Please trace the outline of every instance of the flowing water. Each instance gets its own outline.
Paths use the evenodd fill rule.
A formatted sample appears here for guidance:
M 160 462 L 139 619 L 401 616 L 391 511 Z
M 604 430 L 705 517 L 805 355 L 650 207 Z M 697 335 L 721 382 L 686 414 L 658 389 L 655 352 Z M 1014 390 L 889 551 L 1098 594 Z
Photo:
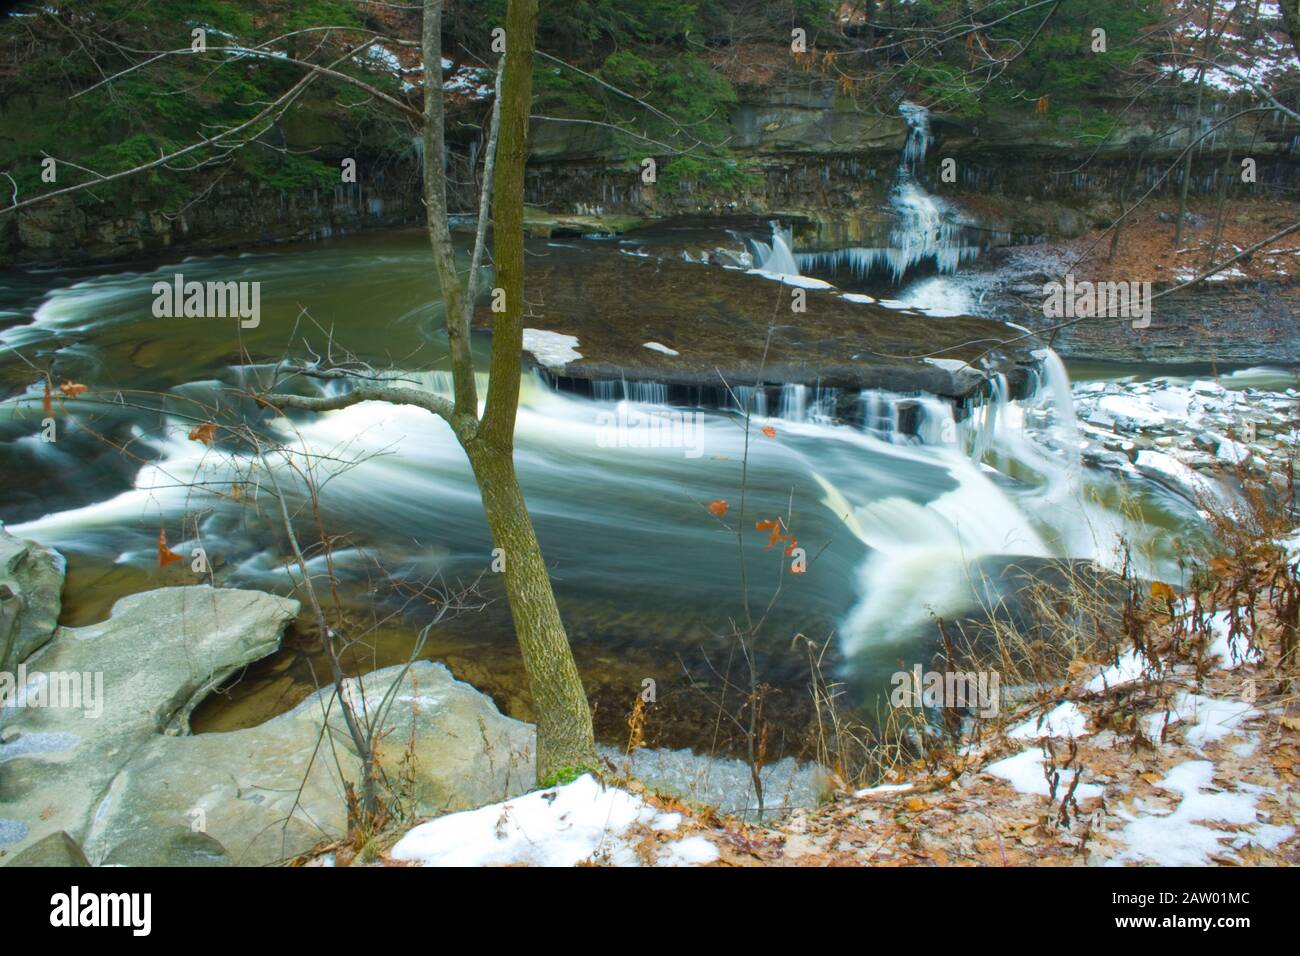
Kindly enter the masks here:
M 0 311 L 12 325 L 0 331 L 0 370 L 9 395 L 0 408 L 0 512 L 11 532 L 59 547 L 70 560 L 64 623 L 96 621 L 125 592 L 200 581 L 187 560 L 197 546 L 211 557 L 216 583 L 293 593 L 289 552 L 271 491 L 273 474 L 296 510 L 306 498 L 293 469 L 313 463 L 322 482 L 320 521 L 331 540 L 343 600 L 365 641 L 353 665 L 359 669 L 403 659 L 433 608 L 425 587 L 476 588 L 475 606 L 435 629 L 426 649 L 520 717 L 529 717 L 527 696 L 471 472 L 445 423 L 421 409 L 371 404 L 286 420 L 243 396 L 286 350 L 343 353 L 404 372 L 412 387 L 449 393 L 438 291 L 421 234 L 400 232 L 241 255 L 194 258 L 148 271 L 30 273 L 0 278 Z M 989 401 L 958 422 L 950 406 L 930 396 L 862 393 L 860 426 L 829 419 L 836 403 L 803 386 L 739 392 L 756 416 L 747 435 L 739 413 L 699 410 L 696 449 L 624 446 L 607 441 L 610 416 L 677 414 L 654 383 L 601 383 L 594 400 L 553 391 L 531 372 L 525 374 L 517 424 L 517 467 L 605 742 L 624 739 L 624 717 L 647 677 L 657 682 L 660 705 L 652 743 L 706 750 L 716 745 L 716 711 L 698 688 L 715 686 L 728 661 L 731 623 L 745 620 L 744 587 L 755 617 L 778 595 L 755 650 L 763 679 L 778 690 L 768 714 L 791 719 L 775 750 L 799 753 L 798 720 L 807 713 L 808 655 L 790 649 L 794 634 L 832 643 L 828 660 L 858 706 L 871 710 L 893 671 L 930 658 L 931 614 L 957 615 L 988 597 L 970 569 L 1069 557 L 1111 562 L 1121 530 L 1151 554 L 1151 572 L 1174 578 L 1177 555 L 1169 533 L 1195 522 L 1191 507 L 1152 483 L 1126 484 L 1081 468 L 1067 373 L 1055 356 L 1045 353 L 1043 383 L 1034 399 L 1013 403 L 996 381 Z M 240 684 L 199 713 L 200 730 L 247 725 L 297 702 L 320 672 L 319 649 L 306 626 L 291 634 L 284 653 L 249 670 Z M 236 319 L 154 319 L 150 287 L 180 271 L 187 279 L 262 282 L 261 323 L 241 331 Z M 294 453 L 259 458 L 222 437 L 210 447 L 187 436 L 208 413 L 217 422 L 244 422 Z M 41 442 L 42 392 L 34 366 L 88 386 L 87 395 L 56 410 L 58 441 Z M 753 522 L 781 516 L 808 554 L 808 573 L 794 576 L 779 547 L 768 551 Z M 158 532 L 187 561 L 158 568 Z M 305 540 L 319 539 L 308 511 L 296 523 Z M 723 520 L 705 507 L 716 498 L 730 502 Z M 486 341 L 475 341 L 480 368 L 486 370 Z
M 942 285 L 942 276 L 956 272 L 961 265 L 977 257 L 981 248 L 971 239 L 948 204 L 928 191 L 918 178 L 918 168 L 924 159 L 932 140 L 928 109 L 905 101 L 899 108 L 909 132 L 895 172 L 894 184 L 889 197 L 892 218 L 887 245 L 879 247 L 849 247 L 837 250 L 803 253 L 797 257 L 801 268 L 826 271 L 834 277 L 842 268 L 861 281 L 880 273 L 896 286 L 922 266 L 941 274 L 936 283 Z M 925 304 L 937 298 L 935 305 L 952 306 L 934 287 L 933 281 L 931 290 L 921 295 L 915 304 Z

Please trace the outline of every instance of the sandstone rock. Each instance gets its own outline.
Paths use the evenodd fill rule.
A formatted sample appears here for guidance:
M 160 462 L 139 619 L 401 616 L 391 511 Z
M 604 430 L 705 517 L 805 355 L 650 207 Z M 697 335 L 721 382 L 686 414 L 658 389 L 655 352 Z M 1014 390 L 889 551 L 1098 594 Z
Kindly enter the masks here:
M 48 642 L 54 634 L 61 608 L 61 595 L 66 563 L 63 557 L 53 549 L 16 538 L 0 527 L 0 671 L 13 672 L 19 663 Z
M 535 727 L 500 714 L 490 697 L 455 679 L 444 665 L 427 661 L 413 663 L 393 696 L 379 750 L 380 763 L 392 776 L 404 759 L 409 763 L 415 813 L 425 815 L 476 807 L 516 796 L 532 787 L 535 780 Z M 344 685 L 355 706 L 361 707 L 360 685 L 364 687 L 364 711 L 375 714 L 403 668 L 395 665 Z M 315 727 L 324 701 L 329 700 L 332 690 L 315 693 L 282 719 L 310 720 Z M 330 719 L 336 741 L 351 749 L 351 743 L 339 715 Z
M 298 602 L 258 592 L 197 586 L 159 589 L 118 600 L 108 620 L 81 628 L 60 628 L 51 642 L 25 662 L 28 684 L 42 684 L 41 675 L 63 675 L 43 684 L 77 692 L 61 706 L 19 707 L 0 712 L 0 729 L 21 734 L 0 748 L 0 841 L 12 852 L 62 829 L 80 840 L 86 836 L 97 812 L 102 813 L 108 788 L 124 765 L 164 732 L 186 733 L 189 713 L 199 700 L 236 670 L 276 650 L 285 626 L 297 613 Z
M 233 862 L 225 847 L 208 834 L 183 826 L 175 826 L 159 832 L 141 831 L 134 840 L 125 841 L 113 849 L 104 860 L 104 865 L 137 866 L 231 866 Z
M 88 867 L 90 864 L 81 848 L 73 838 L 63 831 L 57 831 L 30 845 L 6 864 L 10 867 Z
M 311 695 L 291 711 L 251 729 L 180 737 L 155 737 L 115 778 L 85 842 L 91 859 L 111 862 L 128 852 L 132 858 L 159 861 L 165 852 L 189 861 L 170 865 L 203 865 L 203 856 L 156 847 L 153 835 L 170 833 L 175 827 L 199 825 L 239 865 L 267 865 L 297 856 L 319 843 L 343 836 L 347 828 L 345 779 L 356 786 L 360 765 L 331 687 Z M 524 793 L 534 782 L 534 727 L 500 715 L 489 698 L 451 676 L 443 665 L 424 661 L 413 664 L 392 696 L 379 753 L 389 798 L 398 798 L 409 812 L 422 816 L 475 807 Z M 345 693 L 363 713 L 378 715 L 403 666 L 394 666 L 345 683 Z M 321 733 L 327 707 L 330 739 Z
M 40 685 L 43 675 L 78 675 L 71 687 L 82 694 L 55 707 L 14 706 L 0 716 L 0 848 L 21 853 L 62 832 L 79 842 L 94 865 L 270 865 L 344 835 L 347 821 L 347 780 L 355 787 L 361 768 L 332 687 L 314 693 L 291 711 L 253 728 L 192 736 L 188 717 L 199 701 L 238 669 L 275 651 L 299 604 L 261 592 L 198 586 L 159 589 L 120 599 L 108 620 L 87 627 L 63 629 L 25 664 L 27 686 Z M 534 781 L 535 731 L 531 726 L 501 715 L 489 698 L 451 676 L 442 664 L 424 662 L 384 669 L 345 683 L 345 696 L 373 720 L 383 717 L 379 756 L 386 798 L 411 815 L 432 815 L 510 798 L 527 790 Z

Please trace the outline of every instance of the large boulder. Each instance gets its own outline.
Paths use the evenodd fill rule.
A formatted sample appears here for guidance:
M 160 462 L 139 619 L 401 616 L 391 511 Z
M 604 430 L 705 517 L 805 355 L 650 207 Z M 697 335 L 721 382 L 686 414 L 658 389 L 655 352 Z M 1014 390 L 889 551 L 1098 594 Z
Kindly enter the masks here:
M 535 726 L 502 715 L 490 698 L 465 682 L 457 681 L 443 664 L 420 660 L 411 666 L 397 688 L 383 717 L 383 735 L 377 750 L 380 765 L 394 782 L 395 795 L 418 816 L 473 808 L 513 797 L 530 789 L 535 783 Z M 379 670 L 357 681 L 345 681 L 345 690 L 355 709 L 376 715 L 403 669 L 402 665 Z M 304 701 L 290 716 L 315 721 L 332 691 L 321 691 Z M 351 743 L 336 705 L 331 722 L 335 738 L 350 749 Z
M 91 860 L 144 859 L 163 865 L 194 865 L 205 862 L 186 845 L 158 848 L 154 836 L 180 824 L 200 827 L 226 850 L 235 865 L 266 865 L 288 859 L 346 833 L 347 781 L 356 789 L 361 767 L 331 686 L 312 694 L 291 711 L 257 726 L 231 732 L 156 738 L 130 760 L 115 780 L 85 843 Z M 423 816 L 495 802 L 524 792 L 534 783 L 534 727 L 501 715 L 488 697 L 452 677 L 444 665 L 421 660 L 408 669 L 396 665 L 344 683 L 344 690 L 357 712 L 385 718 L 378 752 L 387 798 L 398 801 L 406 812 Z M 133 849 L 125 858 L 123 848 L 146 843 L 150 850 Z M 329 740 L 321 731 L 328 721 Z
M 54 707 L 12 707 L 0 715 L 0 849 L 17 853 L 63 830 L 95 865 L 267 865 L 286 860 L 346 833 L 349 784 L 357 790 L 362 767 L 331 686 L 312 694 L 291 711 L 257 726 L 225 733 L 191 734 L 188 717 L 201 699 L 240 668 L 277 650 L 286 624 L 299 612 L 298 602 L 260 592 L 202 587 L 164 588 L 121 599 L 107 621 L 83 628 L 64 628 L 25 665 L 28 687 L 62 688 L 71 674 L 82 698 Z M 343 691 L 358 712 L 383 721 L 378 752 L 385 797 L 407 814 L 426 816 L 503 800 L 528 790 L 534 780 L 535 729 L 499 713 L 491 699 L 453 677 L 442 664 L 422 661 L 347 680 Z
M 0 671 L 14 672 L 18 664 L 48 642 L 54 634 L 61 608 L 61 595 L 66 565 L 65 559 L 54 549 L 16 538 L 0 527 Z
M 112 803 L 111 785 L 124 766 L 163 733 L 187 734 L 189 713 L 206 694 L 242 667 L 273 652 L 279 645 L 285 625 L 297 615 L 298 602 L 255 591 L 213 588 L 206 586 L 164 588 L 126 597 L 116 603 L 108 620 L 81 628 L 60 628 L 53 639 L 24 663 L 27 694 L 43 693 L 42 706 L 27 705 L 0 710 L 0 850 L 16 851 L 62 829 L 84 844 L 93 822 Z

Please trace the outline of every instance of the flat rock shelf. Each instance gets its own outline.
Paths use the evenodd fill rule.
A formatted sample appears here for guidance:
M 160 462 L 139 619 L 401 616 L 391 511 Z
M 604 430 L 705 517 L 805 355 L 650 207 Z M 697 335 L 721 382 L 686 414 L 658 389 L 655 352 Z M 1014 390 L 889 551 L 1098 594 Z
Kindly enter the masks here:
M 802 384 L 854 390 L 922 391 L 960 402 L 985 388 L 986 372 L 1003 373 L 1014 395 L 1031 382 L 1038 343 L 1013 326 L 986 318 L 929 316 L 919 310 L 881 306 L 869 296 L 846 294 L 819 280 L 770 274 L 711 262 L 687 261 L 688 249 L 646 246 L 635 239 L 531 243 L 527 279 L 525 328 L 576 338 L 577 359 L 561 350 L 533 357 L 558 379 L 649 381 L 667 385 L 724 389 L 757 382 Z M 475 327 L 490 328 L 493 316 L 487 299 L 476 313 Z M 797 290 L 805 311 L 794 311 Z

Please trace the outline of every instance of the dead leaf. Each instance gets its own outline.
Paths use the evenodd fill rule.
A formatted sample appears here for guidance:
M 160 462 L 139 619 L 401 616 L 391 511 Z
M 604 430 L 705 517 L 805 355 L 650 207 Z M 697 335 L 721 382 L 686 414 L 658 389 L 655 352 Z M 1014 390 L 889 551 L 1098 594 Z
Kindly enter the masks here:
M 212 445 L 215 439 L 215 425 L 211 423 L 203 423 L 190 431 L 188 435 L 190 440 L 196 440 L 206 445 Z
M 160 529 L 158 540 L 158 559 L 160 567 L 164 567 L 170 564 L 183 560 L 182 556 L 168 548 L 164 529 Z
M 721 518 L 725 516 L 728 510 L 728 502 L 723 499 L 716 499 L 709 502 L 707 505 L 708 510 L 716 517 Z
M 1166 583 L 1159 581 L 1153 581 L 1150 586 L 1150 591 L 1152 598 L 1163 601 L 1172 606 L 1177 598 L 1177 594 L 1173 587 Z

